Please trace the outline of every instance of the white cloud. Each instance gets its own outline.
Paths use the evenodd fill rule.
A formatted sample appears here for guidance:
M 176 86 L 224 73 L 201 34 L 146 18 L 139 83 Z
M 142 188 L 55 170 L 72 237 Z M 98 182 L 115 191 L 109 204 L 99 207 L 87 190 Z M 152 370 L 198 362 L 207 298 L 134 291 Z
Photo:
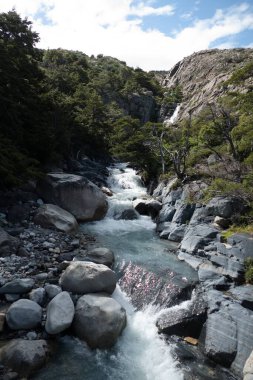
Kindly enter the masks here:
M 113 56 L 125 61 L 130 65 L 137 66 L 147 70 L 156 69 L 168 69 L 179 60 L 195 51 L 206 49 L 218 39 L 235 35 L 246 29 L 253 29 L 253 14 L 246 3 L 224 10 L 217 10 L 212 18 L 197 21 L 182 30 L 168 36 L 156 29 L 144 30 L 142 23 L 143 17 L 161 15 L 168 16 L 168 24 L 171 16 L 175 11 L 170 4 L 160 7 L 155 7 L 155 1 L 148 0 L 137 3 L 131 0 L 0 0 L 0 11 L 8 11 L 13 5 L 22 16 L 27 16 L 33 20 L 35 29 L 41 36 L 40 48 L 56 48 L 60 47 L 75 50 L 80 50 L 89 55 L 101 53 L 105 55 Z M 52 22 L 45 25 L 43 21 L 45 17 Z M 220 46 L 226 46 L 226 41 Z

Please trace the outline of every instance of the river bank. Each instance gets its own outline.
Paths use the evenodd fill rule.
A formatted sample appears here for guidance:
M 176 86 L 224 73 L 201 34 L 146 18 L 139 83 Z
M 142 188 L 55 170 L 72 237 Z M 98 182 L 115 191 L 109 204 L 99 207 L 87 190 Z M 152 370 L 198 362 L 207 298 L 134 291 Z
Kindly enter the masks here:
M 251 341 L 250 292 L 246 294 L 239 282 L 230 276 L 232 272 L 224 273 L 226 269 L 225 265 L 214 266 L 214 260 L 206 264 L 209 257 L 201 252 L 212 252 L 209 248 L 222 243 L 216 240 L 221 232 L 218 227 L 207 227 L 212 230 L 210 237 L 195 235 L 204 246 L 190 252 L 179 246 L 178 236 L 174 241 L 168 238 L 175 226 L 186 232 L 179 239 L 187 238 L 187 230 L 193 228 L 194 213 L 199 212 L 200 206 L 189 213 L 189 207 L 183 207 L 182 190 L 169 188 L 167 183 L 155 192 L 155 203 L 148 195 L 135 171 L 120 164 L 110 168 L 108 183 L 105 176 L 100 187 L 107 185 L 112 192 L 108 197 L 109 209 L 105 218 L 99 221 L 82 224 L 79 231 L 72 235 L 35 226 L 32 221 L 37 209 L 41 206 L 41 201 L 37 199 L 33 201 L 29 219 L 18 224 L 9 222 L 7 217 L 2 217 L 2 222 L 6 231 L 19 238 L 21 243 L 18 248 L 10 244 L 10 248 L 22 253 L 26 250 L 27 254 L 21 257 L 13 254 L 1 259 L 4 280 L 2 285 L 12 279 L 26 277 L 35 279 L 33 287 L 40 290 L 46 298 L 42 307 L 44 315 L 41 328 L 30 331 L 4 331 L 1 335 L 2 339 L 19 338 L 30 339 L 36 342 L 42 338 L 53 342 L 56 349 L 46 367 L 31 378 L 38 379 L 54 379 L 60 376 L 63 379 L 81 379 L 84 375 L 91 379 L 103 378 L 107 379 L 116 378 L 124 380 L 128 378 L 145 379 L 218 379 L 230 379 L 241 378 L 241 374 L 235 375 L 223 368 L 224 360 L 235 359 L 235 351 L 229 356 L 221 351 L 229 337 L 229 333 L 223 342 L 219 335 L 223 325 L 227 321 L 228 330 L 232 326 L 237 332 L 243 325 L 246 332 L 235 344 L 244 344 L 243 348 L 239 345 L 241 364 L 250 350 Z M 116 289 L 112 296 L 127 312 L 127 326 L 115 346 L 108 350 L 92 350 L 84 343 L 69 336 L 69 330 L 58 335 L 53 339 L 45 334 L 46 308 L 49 301 L 50 285 L 51 291 L 61 292 L 58 282 L 62 272 L 73 258 L 92 261 L 99 256 L 90 253 L 94 247 L 105 247 L 115 254 L 115 270 L 121 287 Z M 133 205 L 137 208 L 139 202 L 136 198 L 148 198 L 148 211 L 140 211 L 148 214 L 152 208 L 153 222 L 147 214 L 142 216 L 134 210 Z M 17 294 L 7 300 L 4 293 L 1 298 L 3 315 Z M 191 222 L 179 223 L 179 214 L 179 209 L 182 215 L 190 215 Z M 173 206 L 178 221 L 160 220 L 172 217 L 168 209 Z M 187 337 L 198 339 L 199 347 L 187 344 Z M 215 355 L 205 351 L 207 343 L 216 348 Z M 234 310 L 244 319 L 235 322 Z M 208 320 L 213 323 L 209 329 L 209 335 L 205 333 Z M 212 223 L 215 216 L 209 216 L 205 224 Z M 7 379 L 11 375 L 2 368 L 2 374 Z M 195 266 L 196 260 L 200 260 L 204 267 Z M 203 221 L 196 224 L 202 226 L 200 231 L 205 231 Z M 163 239 L 159 238 L 155 229 L 160 230 Z M 210 277 L 202 281 L 203 272 Z M 18 296 L 27 299 L 28 293 Z M 247 321 L 248 331 L 246 329 L 243 321 Z M 156 323 L 161 334 L 158 337 Z M 74 296 L 74 305 L 79 297 Z M 237 277 L 242 278 L 240 269 Z M 157 203 L 162 204 L 157 211 Z M 249 338 L 245 340 L 246 333 Z

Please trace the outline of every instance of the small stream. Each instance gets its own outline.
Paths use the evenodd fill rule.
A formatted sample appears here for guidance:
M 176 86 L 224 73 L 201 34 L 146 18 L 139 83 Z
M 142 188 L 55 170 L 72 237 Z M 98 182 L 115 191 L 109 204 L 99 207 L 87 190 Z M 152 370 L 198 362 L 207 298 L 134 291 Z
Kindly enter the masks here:
M 124 294 L 118 286 L 112 296 L 127 310 L 127 326 L 116 345 L 111 350 L 90 350 L 85 343 L 75 338 L 67 336 L 59 339 L 59 346 L 55 355 L 45 368 L 33 378 L 39 380 L 53 380 L 57 379 L 85 380 L 179 380 L 183 379 L 183 375 L 172 354 L 172 348 L 158 335 L 155 323 L 157 318 L 162 311 L 158 306 L 148 305 L 141 310 L 136 311 L 131 304 L 131 300 Z M 118 219 L 122 211 L 132 207 L 132 200 L 146 195 L 146 190 L 143 186 L 139 177 L 133 169 L 129 168 L 124 164 L 116 164 L 110 171 L 110 176 L 108 180 L 108 187 L 115 193 L 109 200 L 110 204 L 107 216 L 102 221 L 86 224 L 82 226 L 83 231 L 96 236 L 96 245 L 112 249 L 115 254 L 117 266 L 116 270 L 124 264 L 131 262 L 164 277 L 168 271 L 175 271 L 180 275 L 189 278 L 194 278 L 197 274 L 187 265 L 178 261 L 173 252 L 175 245 L 166 241 L 160 240 L 155 233 L 155 225 L 149 217 L 141 216 L 135 220 L 126 220 Z M 187 301 L 182 304 L 182 307 L 187 307 Z

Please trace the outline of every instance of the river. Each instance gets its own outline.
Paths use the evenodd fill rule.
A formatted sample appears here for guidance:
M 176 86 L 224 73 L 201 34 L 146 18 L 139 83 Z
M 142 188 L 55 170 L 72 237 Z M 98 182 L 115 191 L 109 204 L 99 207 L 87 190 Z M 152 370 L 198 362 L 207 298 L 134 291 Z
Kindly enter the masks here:
M 158 335 L 155 323 L 157 318 L 163 311 L 157 306 L 150 304 L 139 310 L 135 310 L 130 300 L 121 290 L 119 285 L 112 296 L 127 310 L 127 326 L 116 345 L 111 350 L 91 350 L 82 342 L 75 338 L 66 336 L 59 339 L 59 346 L 55 355 L 45 368 L 33 378 L 37 380 L 82 380 L 86 379 L 95 380 L 183 380 L 183 374 L 172 352 L 173 347 L 169 346 L 162 337 Z M 110 176 L 108 180 L 108 187 L 115 193 L 109 200 L 110 204 L 107 216 L 102 221 L 85 224 L 82 228 L 84 232 L 95 235 L 97 245 L 112 249 L 116 258 L 116 271 L 124 264 L 131 262 L 155 273 L 162 276 L 166 275 L 167 271 L 176 271 L 179 275 L 189 277 L 194 276 L 194 271 L 185 264 L 179 262 L 172 251 L 176 247 L 167 241 L 160 240 L 155 233 L 155 225 L 149 217 L 141 216 L 135 220 L 126 220 L 118 219 L 122 211 L 132 207 L 132 200 L 146 195 L 146 190 L 136 172 L 125 164 L 118 164 L 110 169 Z M 179 307 L 187 307 L 187 300 Z

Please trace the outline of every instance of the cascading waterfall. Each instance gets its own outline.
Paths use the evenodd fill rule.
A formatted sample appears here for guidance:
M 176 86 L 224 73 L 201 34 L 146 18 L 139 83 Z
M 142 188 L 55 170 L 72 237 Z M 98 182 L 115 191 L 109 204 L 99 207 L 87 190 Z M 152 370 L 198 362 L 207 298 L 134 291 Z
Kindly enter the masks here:
M 141 310 L 136 311 L 131 304 L 131 300 L 122 292 L 118 285 L 112 296 L 127 310 L 127 326 L 115 346 L 109 350 L 90 350 L 85 343 L 70 337 L 62 337 L 56 356 L 34 379 L 47 380 L 63 379 L 79 380 L 84 379 L 97 380 L 182 380 L 183 375 L 172 355 L 171 348 L 158 334 L 155 323 L 162 310 L 154 305 L 148 305 Z M 164 268 L 171 266 L 179 270 L 180 265 L 175 258 L 166 251 L 169 243 L 157 238 L 154 231 L 155 225 L 149 217 L 141 216 L 135 220 L 115 220 L 115 215 L 118 216 L 121 211 L 132 207 L 132 199 L 146 195 L 146 190 L 136 172 L 125 164 L 118 164 L 110 169 L 111 173 L 108 184 L 114 195 L 109 199 L 110 205 L 106 218 L 101 221 L 87 224 L 83 226 L 84 231 L 94 234 L 98 242 L 114 251 L 116 255 L 116 261 L 141 263 L 153 270 L 158 270 L 159 266 Z M 180 307 L 187 307 L 187 303 L 183 303 Z

